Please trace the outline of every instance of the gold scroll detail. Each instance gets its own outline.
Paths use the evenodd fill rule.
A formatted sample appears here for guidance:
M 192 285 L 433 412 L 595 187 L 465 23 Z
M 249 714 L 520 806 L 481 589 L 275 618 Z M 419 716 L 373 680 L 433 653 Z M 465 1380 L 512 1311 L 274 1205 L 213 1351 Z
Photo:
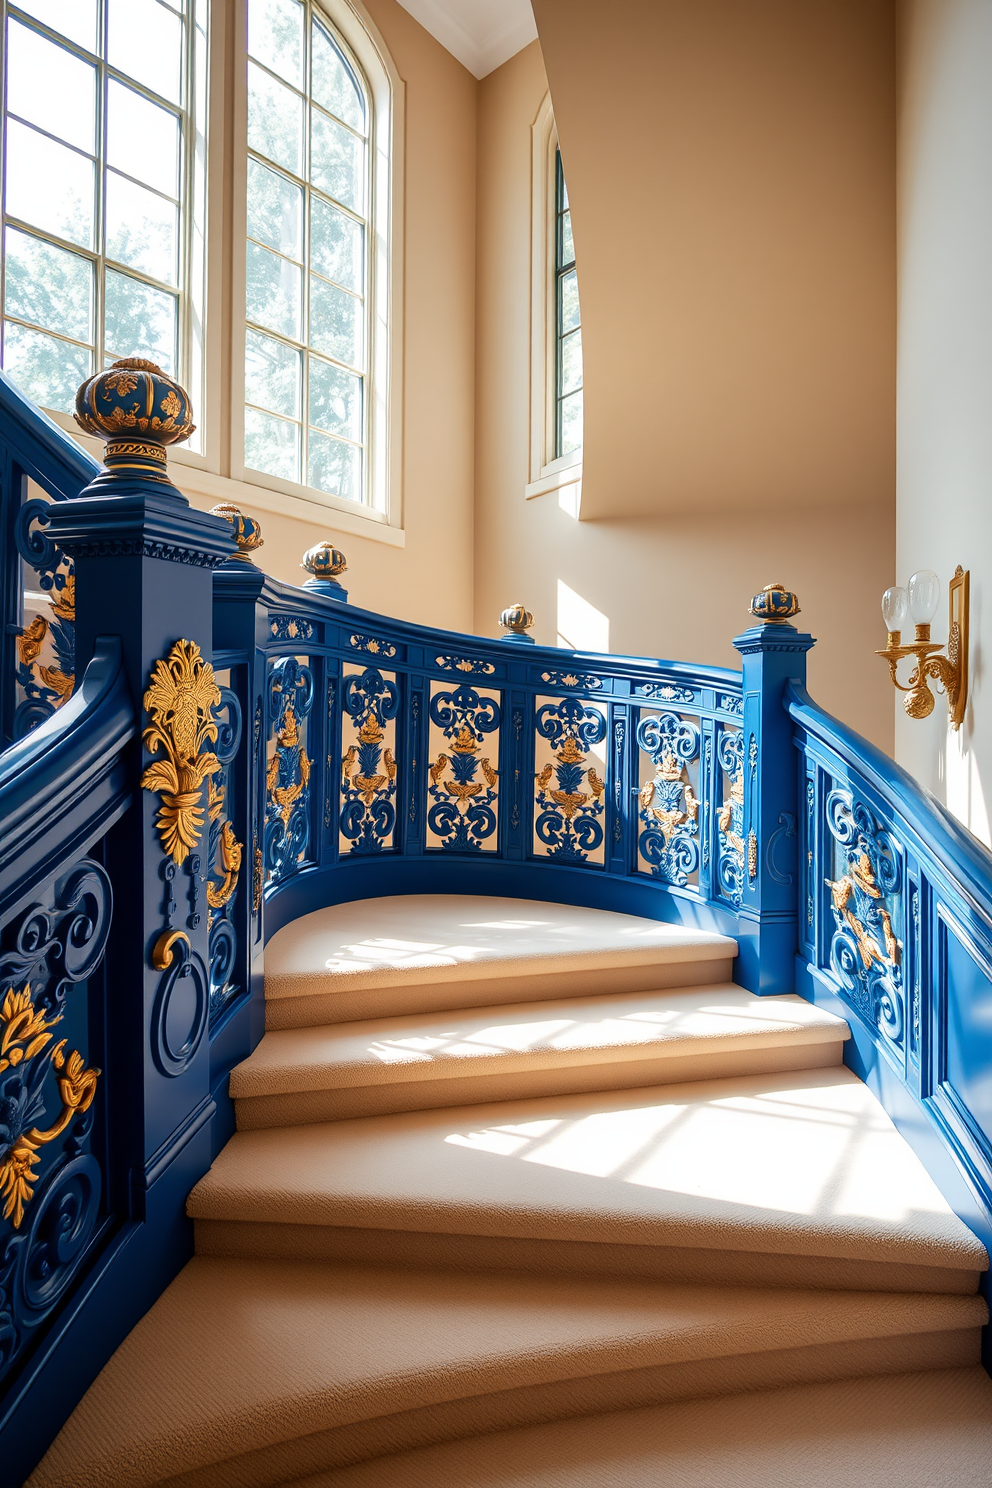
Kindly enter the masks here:
M 656 823 L 667 846 L 678 830 L 691 821 L 697 822 L 700 804 L 693 792 L 686 766 L 671 750 L 663 752 L 656 766 L 655 775 L 643 785 L 638 793 L 641 810 Z M 666 793 L 658 790 L 659 786 L 672 783 L 681 785 L 682 809 L 655 805 L 654 801 L 656 790 L 662 800 L 666 800 Z
M 253 913 L 257 915 L 261 905 L 264 882 L 264 869 L 262 849 L 256 845 L 254 849 L 253 878 Z
M 50 1019 L 32 1003 L 29 984 L 20 991 L 8 990 L 0 1010 L 0 1075 L 12 1068 L 22 1069 L 44 1052 L 57 1074 L 57 1085 L 63 1108 L 54 1124 L 45 1131 L 34 1127 L 17 1135 L 0 1162 L 0 1197 L 3 1201 L 3 1219 L 12 1221 L 14 1229 L 20 1229 L 26 1205 L 32 1199 L 37 1178 L 38 1149 L 61 1135 L 75 1116 L 86 1111 L 94 1099 L 100 1070 L 88 1068 L 78 1050 L 65 1054 L 66 1039 L 62 1039 L 51 1048 L 51 1029 L 61 1021 L 62 1013 Z
M 40 664 L 38 659 L 49 630 L 49 622 L 45 616 L 37 615 L 15 640 L 19 662 L 31 668 L 40 684 L 56 695 L 55 708 L 61 707 L 72 692 L 75 680 L 74 674 Z M 69 564 L 61 590 L 53 589 L 49 596 L 49 602 L 54 618 L 68 625 L 75 625 L 75 580 L 71 560 L 63 559 L 63 564 Z
M 242 862 L 243 846 L 237 839 L 231 821 L 226 817 L 222 817 L 225 794 L 225 787 L 223 782 L 215 786 L 214 780 L 208 780 L 208 816 L 210 821 L 220 820 L 218 847 L 219 862 L 211 863 L 211 874 L 220 876 L 221 882 L 217 883 L 213 877 L 208 877 L 206 892 L 207 903 L 211 910 L 217 910 L 227 904 L 236 890 Z
M 288 704 L 284 712 L 282 729 L 275 735 L 276 749 L 268 764 L 266 784 L 269 797 L 276 805 L 284 827 L 288 827 L 294 803 L 307 787 L 311 769 L 311 762 L 300 742 L 299 728 L 292 706 Z M 279 785 L 280 762 L 285 756 L 282 751 L 298 750 L 298 775 L 287 785 Z
M 448 753 L 440 752 L 436 761 L 428 766 L 432 787 L 442 790 L 455 799 L 457 809 L 464 815 L 468 810 L 474 797 L 495 789 L 499 774 L 492 766 L 488 756 L 477 760 L 484 778 L 481 782 L 473 780 L 462 781 L 442 779 L 450 759 Z M 452 754 L 477 756 L 481 747 L 468 723 L 463 723 L 449 746 Z M 387 750 L 386 766 L 390 768 L 391 756 Z
M 748 849 L 747 853 L 748 861 L 748 874 L 749 880 L 753 880 L 757 877 L 758 865 L 758 844 L 756 834 L 753 830 L 749 833 L 748 842 Z
M 201 749 L 205 741 L 216 741 L 219 731 L 211 710 L 220 703 L 220 693 L 210 664 L 205 662 L 195 642 L 180 640 L 173 645 L 166 659 L 157 661 L 142 704 L 153 720 L 141 737 L 150 754 L 164 753 L 166 757 L 148 766 L 141 778 L 142 787 L 161 795 L 157 824 L 165 852 L 180 866 L 197 846 L 203 825 L 202 782 L 221 768 L 214 752 Z
M 850 906 L 850 902 L 858 889 L 870 899 L 877 901 L 883 897 L 867 854 L 861 853 L 850 866 L 850 872 L 837 881 L 825 880 L 830 889 L 834 908 L 853 933 L 865 971 L 875 963 L 898 966 L 901 958 L 901 946 L 892 928 L 891 917 L 887 910 L 880 908 L 879 915 L 884 945 L 879 943 Z

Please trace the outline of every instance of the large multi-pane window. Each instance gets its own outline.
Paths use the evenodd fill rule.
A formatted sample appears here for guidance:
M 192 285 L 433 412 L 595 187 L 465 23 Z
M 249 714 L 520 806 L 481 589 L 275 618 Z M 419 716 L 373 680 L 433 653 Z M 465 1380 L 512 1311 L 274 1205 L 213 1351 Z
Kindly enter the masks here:
M 555 332 L 556 364 L 555 408 L 555 457 L 561 457 L 574 453 L 583 447 L 583 388 L 581 322 L 574 247 L 568 198 L 560 151 L 555 150 L 555 283 L 556 305 Z
M 369 342 L 370 111 L 368 91 L 357 64 L 327 20 L 309 0 L 248 0 L 248 125 L 245 392 L 245 465 L 250 469 L 355 501 L 366 500 Z
M 188 290 L 198 269 L 202 273 L 202 230 L 196 229 L 191 204 L 202 193 L 204 163 L 194 135 L 194 110 L 204 122 L 206 0 L 12 0 L 4 6 L 6 60 L 3 176 L 2 365 L 15 381 L 44 408 L 69 412 L 79 383 L 113 358 L 142 354 L 196 387 L 199 380 L 190 355 L 200 329 Z

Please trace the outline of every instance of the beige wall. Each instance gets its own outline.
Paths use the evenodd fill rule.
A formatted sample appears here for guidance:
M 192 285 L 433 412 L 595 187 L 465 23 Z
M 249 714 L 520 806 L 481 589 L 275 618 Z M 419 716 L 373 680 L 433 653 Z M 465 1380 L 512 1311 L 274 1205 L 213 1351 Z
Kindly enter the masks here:
M 992 8 L 987 0 L 908 0 L 902 10 L 900 44 L 899 151 L 900 198 L 898 574 L 903 584 L 915 568 L 932 567 L 946 584 L 958 563 L 970 568 L 972 592 L 971 703 L 959 734 L 949 731 L 942 699 L 928 721 L 911 721 L 897 708 L 896 756 L 986 843 L 992 843 L 992 686 L 987 672 L 992 651 L 992 102 Z M 943 605 L 934 624 L 934 639 L 946 638 L 946 610 Z
M 552 51 L 562 41 L 564 66 L 579 76 L 561 85 L 573 108 L 564 112 L 551 78 L 573 209 L 584 329 L 598 303 L 605 325 L 584 331 L 587 392 L 583 516 L 612 500 L 623 516 L 575 521 L 550 494 L 525 502 L 530 411 L 531 127 L 548 86 L 537 42 L 480 83 L 479 158 L 476 462 L 476 630 L 492 633 L 499 608 L 520 598 L 537 613 L 536 639 L 555 644 L 559 580 L 609 619 L 609 649 L 732 665 L 738 660 L 729 639 L 747 625 L 747 598 L 765 583 L 781 581 L 798 590 L 805 624 L 820 638 L 810 660 L 811 688 L 821 703 L 887 749 L 892 739 L 891 697 L 871 649 L 876 643 L 877 594 L 892 580 L 893 502 L 891 323 L 894 292 L 892 130 L 883 110 L 873 114 L 863 96 L 873 87 L 890 100 L 891 64 L 880 47 L 885 30 L 880 6 L 837 3 L 844 45 L 858 41 L 855 8 L 873 12 L 858 61 L 837 81 L 832 106 L 844 144 L 829 168 L 817 165 L 821 188 L 835 205 L 856 210 L 844 174 L 850 164 L 850 135 L 862 129 L 874 192 L 869 231 L 852 225 L 841 284 L 831 278 L 839 228 L 817 249 L 811 186 L 798 181 L 791 210 L 813 217 L 776 264 L 786 274 L 791 254 L 815 256 L 814 272 L 801 264 L 812 307 L 775 298 L 773 275 L 756 307 L 753 275 L 734 280 L 740 303 L 725 325 L 730 355 L 739 357 L 745 407 L 755 411 L 758 385 L 771 376 L 771 402 L 782 393 L 782 377 L 760 361 L 744 379 L 742 318 L 757 350 L 761 317 L 782 322 L 772 339 L 781 351 L 796 313 L 807 330 L 811 319 L 867 314 L 863 365 L 841 357 L 833 338 L 829 376 L 821 364 L 822 337 L 792 342 L 791 380 L 803 387 L 826 385 L 831 398 L 813 436 L 779 411 L 742 445 L 739 415 L 701 373 L 677 436 L 639 401 L 657 385 L 647 347 L 637 376 L 617 366 L 609 338 L 645 348 L 639 324 L 657 314 L 663 297 L 651 265 L 654 246 L 647 235 L 643 276 L 618 270 L 618 260 L 589 250 L 603 219 L 622 201 L 645 202 L 644 164 L 651 156 L 659 88 L 637 88 L 636 76 L 621 88 L 607 67 L 607 87 L 592 88 L 589 67 L 614 44 L 602 35 L 631 10 L 668 14 L 667 2 L 604 9 L 572 0 L 552 24 Z M 721 326 L 703 315 L 718 252 L 693 219 L 681 226 L 682 350 L 693 321 L 719 345 Z M 792 113 L 803 114 L 803 87 L 768 93 L 764 85 L 747 106 L 788 132 Z M 583 161 L 586 119 L 616 142 L 615 166 L 607 176 Z M 764 194 L 749 207 L 736 193 L 736 210 L 744 216 L 752 268 L 768 201 Z M 789 440 L 804 456 L 791 462 L 808 480 L 769 486 L 772 466 Z M 628 502 L 624 474 L 635 467 L 652 476 L 651 501 Z M 772 41 L 784 7 L 763 3 L 741 8 L 732 1 L 724 9 L 763 14 Z M 712 160 L 717 123 L 727 143 L 748 121 L 726 115 L 712 125 L 706 156 Z M 865 261 L 853 308 L 843 304 L 860 252 Z M 543 31 L 555 6 L 539 0 L 535 7 Z M 620 307 L 620 332 L 606 326 L 608 306 Z M 771 50 L 783 69 L 791 56 L 784 43 Z M 619 402 L 603 393 L 609 377 L 618 378 Z M 829 113 L 821 99 L 817 124 L 828 135 Z M 630 114 L 631 97 L 640 99 L 637 129 Z M 829 314 L 819 308 L 817 283 L 828 300 Z M 679 11 L 715 13 L 708 3 Z M 692 134 L 680 132 L 683 148 L 692 149 Z M 692 74 L 692 46 L 681 61 Z M 828 48 L 828 73 L 840 45 Z M 852 465 L 863 473 L 852 487 Z M 781 213 L 768 226 L 773 238 Z

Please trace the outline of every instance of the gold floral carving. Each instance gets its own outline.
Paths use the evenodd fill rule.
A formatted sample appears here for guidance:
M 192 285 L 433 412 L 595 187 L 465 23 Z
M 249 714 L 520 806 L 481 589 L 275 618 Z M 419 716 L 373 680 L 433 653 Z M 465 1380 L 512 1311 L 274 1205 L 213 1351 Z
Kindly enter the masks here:
M 15 640 L 19 662 L 31 668 L 40 684 L 56 695 L 55 708 L 60 707 L 72 693 L 75 681 L 74 674 L 41 664 L 39 660 L 49 629 L 49 621 L 44 615 L 37 615 Z M 49 602 L 54 618 L 70 626 L 75 623 L 75 586 L 74 573 L 70 564 L 61 589 L 50 591 Z
M 198 843 L 203 824 L 202 789 L 203 781 L 221 767 L 214 753 L 201 747 L 217 739 L 218 729 L 211 710 L 221 702 L 212 667 L 204 661 L 196 643 L 182 639 L 174 644 L 165 660 L 157 660 L 142 704 L 153 720 L 143 734 L 143 742 L 151 755 L 162 753 L 165 757 L 149 765 L 140 779 L 142 787 L 161 795 L 157 824 L 165 852 L 180 866 Z
M 262 849 L 256 845 L 254 849 L 253 880 L 253 913 L 257 915 L 261 905 L 264 882 L 264 869 Z
M 50 1019 L 32 1003 L 29 984 L 20 991 L 8 990 L 0 1010 L 0 1075 L 12 1068 L 23 1068 L 44 1052 L 57 1073 L 57 1085 L 63 1108 L 54 1124 L 45 1131 L 35 1127 L 20 1133 L 7 1149 L 0 1166 L 0 1197 L 3 1201 L 3 1218 L 11 1220 L 15 1229 L 21 1227 L 26 1204 L 32 1199 L 37 1178 L 38 1149 L 60 1136 L 74 1117 L 86 1111 L 94 1100 L 100 1071 L 86 1067 L 83 1057 L 76 1051 L 65 1054 L 65 1038 L 50 1048 L 53 1027 L 61 1021 L 62 1013 Z
M 871 901 L 879 901 L 883 896 L 876 879 L 868 855 L 862 852 L 851 865 L 850 872 L 837 881 L 826 880 L 836 912 L 853 933 L 863 966 L 867 970 L 875 963 L 898 966 L 901 958 L 901 946 L 893 930 L 889 912 L 879 906 L 878 915 L 884 944 L 880 944 L 850 906 L 852 898 L 857 906 L 857 889 Z
M 218 847 L 219 862 L 211 864 L 211 873 L 220 875 L 220 884 L 212 877 L 208 879 L 206 890 L 207 903 L 211 910 L 217 910 L 227 904 L 236 890 L 242 862 L 243 846 L 237 839 L 231 821 L 222 815 L 224 805 L 225 789 L 222 783 L 216 786 L 213 780 L 208 780 L 208 816 L 210 821 L 220 820 Z
M 266 783 L 269 797 L 277 806 L 284 826 L 288 827 L 294 803 L 307 787 L 311 769 L 311 762 L 301 744 L 297 721 L 291 705 L 287 705 L 284 713 L 282 729 L 275 735 L 276 750 L 268 764 Z M 281 751 L 298 749 L 298 774 L 296 779 L 287 785 L 279 786 Z
M 639 791 L 640 808 L 657 824 L 667 846 L 678 831 L 688 823 L 697 821 L 700 804 L 693 792 L 685 764 L 670 750 L 665 750 L 657 764 L 654 777 L 646 782 Z M 658 806 L 654 804 L 656 792 L 662 801 L 667 799 L 667 792 L 658 788 L 671 784 L 681 785 L 681 807 Z

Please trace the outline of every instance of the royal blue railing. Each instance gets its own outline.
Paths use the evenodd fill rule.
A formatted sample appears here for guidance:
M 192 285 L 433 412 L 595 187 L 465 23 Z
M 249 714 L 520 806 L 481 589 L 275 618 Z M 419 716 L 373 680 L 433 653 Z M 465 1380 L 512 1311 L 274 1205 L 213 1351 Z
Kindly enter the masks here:
M 128 420 L 161 401 L 161 428 L 185 415 L 165 380 L 123 363 L 108 386 L 116 421 L 108 475 L 0 377 L 4 635 L 0 687 L 5 749 L 0 759 L 0 1037 L 22 1054 L 0 1065 L 0 1483 L 19 1484 L 104 1360 L 192 1252 L 184 1199 L 234 1127 L 227 1075 L 264 1032 L 264 943 L 280 926 L 321 905 L 402 892 L 467 892 L 550 899 L 718 929 L 738 939 L 737 981 L 759 993 L 803 992 L 851 1020 L 851 1061 L 870 1080 L 967 1221 L 992 1244 L 992 857 L 900 769 L 810 702 L 803 689 L 810 638 L 789 623 L 785 594 L 736 640 L 742 671 L 647 659 L 576 653 L 431 629 L 348 605 L 325 557 L 303 589 L 270 580 L 256 560 L 257 526 L 193 510 L 164 477 L 163 443 Z

